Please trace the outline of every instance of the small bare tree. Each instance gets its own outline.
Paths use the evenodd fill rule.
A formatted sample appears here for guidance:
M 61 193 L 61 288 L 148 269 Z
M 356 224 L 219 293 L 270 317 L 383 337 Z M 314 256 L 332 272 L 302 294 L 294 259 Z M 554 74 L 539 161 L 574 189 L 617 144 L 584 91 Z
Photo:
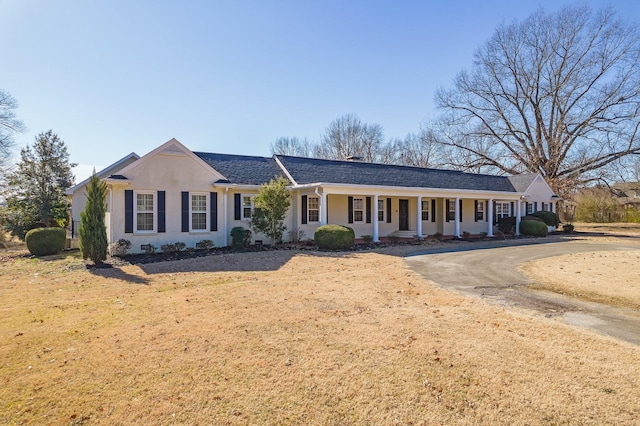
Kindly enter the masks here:
M 325 131 L 321 142 L 315 146 L 314 152 L 314 156 L 318 158 L 333 159 L 342 160 L 350 156 L 357 156 L 368 162 L 378 162 L 383 146 L 384 138 L 382 125 L 376 124 L 371 124 L 363 123 L 356 114 L 349 114 L 338 118 L 331 122 Z
M 11 155 L 11 151 L 14 145 L 14 140 L 15 134 L 24 131 L 24 124 L 16 118 L 15 111 L 18 105 L 15 99 L 7 92 L 0 90 L 0 189 L 5 185 L 6 173 L 10 169 Z
M 307 138 L 301 139 L 294 137 L 278 137 L 270 146 L 271 154 L 296 156 L 305 157 L 311 157 L 313 150 L 313 145 Z

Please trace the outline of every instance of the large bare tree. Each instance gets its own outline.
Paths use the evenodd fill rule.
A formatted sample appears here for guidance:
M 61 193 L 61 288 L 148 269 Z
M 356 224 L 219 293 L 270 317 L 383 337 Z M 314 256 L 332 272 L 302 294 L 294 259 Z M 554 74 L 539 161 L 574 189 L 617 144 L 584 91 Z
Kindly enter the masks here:
M 445 112 L 440 123 L 440 142 L 463 155 L 465 166 L 490 168 L 499 173 L 540 172 L 559 193 L 565 193 L 576 185 L 599 178 L 609 165 L 633 154 L 640 154 L 638 130 L 640 123 L 640 36 L 635 27 L 622 21 L 611 8 L 594 11 L 587 7 L 568 6 L 552 14 L 541 9 L 523 21 L 501 25 L 490 39 L 475 52 L 472 70 L 459 72 L 450 90 L 441 89 L 436 95 L 436 102 Z

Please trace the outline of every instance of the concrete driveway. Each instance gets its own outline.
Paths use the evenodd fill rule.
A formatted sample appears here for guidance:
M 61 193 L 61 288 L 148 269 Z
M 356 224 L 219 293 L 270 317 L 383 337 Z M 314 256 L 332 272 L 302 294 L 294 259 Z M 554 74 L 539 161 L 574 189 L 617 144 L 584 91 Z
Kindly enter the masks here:
M 583 301 L 566 296 L 546 291 L 534 290 L 528 288 L 532 281 L 517 271 L 517 265 L 533 260 L 572 253 L 620 250 L 640 250 L 640 245 L 585 241 L 575 237 L 552 236 L 547 238 L 537 239 L 506 240 L 475 243 L 454 243 L 449 247 L 442 247 L 413 254 L 405 258 L 406 263 L 414 270 L 444 288 L 455 290 L 471 296 L 483 298 L 507 306 L 515 306 L 533 310 L 547 317 L 559 316 L 569 324 L 592 329 L 607 335 L 640 345 L 640 311 L 631 309 L 619 308 L 597 303 Z

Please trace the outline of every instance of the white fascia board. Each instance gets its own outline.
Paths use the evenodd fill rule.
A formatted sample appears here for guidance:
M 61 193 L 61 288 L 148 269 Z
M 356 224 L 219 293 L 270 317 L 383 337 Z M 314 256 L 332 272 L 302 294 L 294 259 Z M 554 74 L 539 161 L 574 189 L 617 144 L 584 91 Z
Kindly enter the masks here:
M 261 185 L 238 184 L 228 183 L 218 183 L 214 182 L 211 186 L 215 187 L 233 189 L 237 189 L 244 190 L 242 189 L 251 190 L 259 190 L 261 187 Z
M 295 187 L 297 184 L 297 183 L 293 178 L 289 172 L 281 162 L 277 155 L 273 155 L 273 157 L 276 162 L 280 168 L 287 177 L 293 184 Z
M 458 197 L 463 198 L 519 200 L 524 194 L 519 192 L 489 191 L 480 191 L 472 190 L 433 188 L 411 187 L 381 186 L 341 184 L 317 182 L 312 184 L 294 185 L 292 189 L 302 190 L 303 189 L 313 189 L 322 187 L 324 192 L 331 194 L 342 194 L 347 195 L 351 194 L 366 195 L 389 195 L 420 196 L 427 197 L 432 196 L 440 198 L 453 198 Z
M 116 172 L 119 170 L 118 166 L 132 158 L 136 160 L 141 157 L 134 152 L 132 152 L 114 163 L 95 173 L 97 176 L 105 180 L 109 176 L 102 176 L 108 174 L 114 174 L 111 172 Z M 88 177 L 81 182 L 71 187 L 65 191 L 65 195 L 73 195 L 74 192 L 82 187 L 89 182 L 91 177 Z
M 104 180 L 106 184 L 111 186 L 114 187 L 120 186 L 121 187 L 129 186 L 132 182 L 128 180 L 106 178 Z

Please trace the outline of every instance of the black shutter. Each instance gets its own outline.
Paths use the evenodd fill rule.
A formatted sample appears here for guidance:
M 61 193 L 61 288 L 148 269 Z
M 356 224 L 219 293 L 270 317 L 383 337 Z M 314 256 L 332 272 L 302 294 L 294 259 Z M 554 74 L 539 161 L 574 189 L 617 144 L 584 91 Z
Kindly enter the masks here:
M 234 194 L 234 219 L 237 220 L 241 220 L 241 194 Z
M 553 212 L 553 203 L 550 202 L 549 205 L 549 211 L 552 212 Z
M 181 194 L 181 220 L 182 218 L 181 225 L 181 232 L 189 232 L 189 192 L 183 191 Z
M 387 210 L 386 215 L 387 213 L 386 221 L 387 223 L 391 223 L 392 221 L 392 214 L 391 216 L 392 208 L 392 200 L 391 198 L 387 198 L 386 202 Z
M 537 204 L 539 203 L 535 202 L 533 203 L 534 205 L 533 212 L 537 212 L 538 211 Z
M 348 223 L 353 223 L 353 198 L 354 197 L 350 196 L 348 198 Z
M 528 215 L 529 208 L 527 207 L 529 207 L 529 203 L 527 202 L 525 202 L 525 215 Z
M 459 221 L 462 222 L 463 220 L 463 208 L 462 210 L 463 201 L 461 198 L 459 201 Z
M 431 201 L 431 222 L 436 222 L 436 201 L 437 200 L 433 199 Z
M 303 195 L 302 198 L 302 212 L 301 223 L 303 224 L 307 224 L 308 217 L 308 212 L 307 195 Z
M 372 219 L 371 215 L 372 205 L 372 198 L 370 197 L 366 197 L 366 223 L 371 223 Z
M 330 223 L 328 213 L 329 213 L 328 202 L 329 198 L 328 194 L 325 198 L 323 205 L 320 206 L 320 207 L 325 213 L 325 217 L 324 217 L 326 225 L 328 223 Z
M 509 216 L 516 216 L 516 214 L 514 206 L 514 202 L 511 202 L 510 205 L 511 215 Z
M 446 222 L 449 222 L 450 220 L 449 214 L 450 208 L 450 201 L 451 200 L 447 199 L 445 201 L 445 212 Z
M 477 222 L 478 222 L 478 204 L 479 204 L 478 200 L 474 200 L 474 221 Z
M 496 224 L 497 224 L 497 218 L 496 205 L 496 201 L 493 201 L 493 223 Z
M 134 213 L 133 204 L 133 190 L 125 190 L 125 233 L 133 233 L 133 211 Z
M 217 192 L 210 192 L 210 231 L 217 231 L 218 223 L 217 200 Z
M 158 208 L 157 227 L 158 233 L 162 233 L 166 232 L 166 191 L 157 191 L 158 201 Z

